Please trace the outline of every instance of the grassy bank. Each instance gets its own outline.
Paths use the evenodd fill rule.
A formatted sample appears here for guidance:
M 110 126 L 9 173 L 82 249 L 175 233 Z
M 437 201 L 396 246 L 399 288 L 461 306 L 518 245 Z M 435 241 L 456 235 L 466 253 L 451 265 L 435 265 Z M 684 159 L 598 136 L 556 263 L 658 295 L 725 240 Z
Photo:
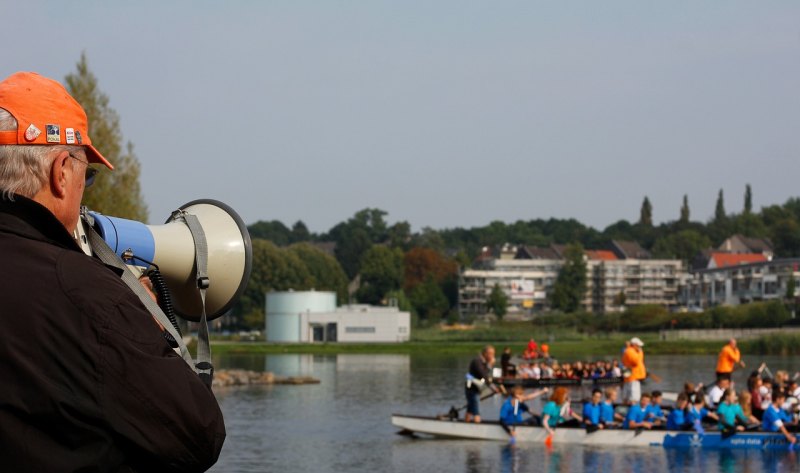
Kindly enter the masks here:
M 339 343 L 283 344 L 256 342 L 239 342 L 215 339 L 212 344 L 214 354 L 269 354 L 292 353 L 328 354 L 351 353 L 444 355 L 449 354 L 466 355 L 478 352 L 482 346 L 491 343 L 499 349 L 508 346 L 516 353 L 521 353 L 530 338 L 549 343 L 551 354 L 556 358 L 566 360 L 618 357 L 625 342 L 633 336 L 639 336 L 646 344 L 646 353 L 650 355 L 677 354 L 718 354 L 723 341 L 660 341 L 656 332 L 638 333 L 600 332 L 593 334 L 586 334 L 573 329 L 532 327 L 530 323 L 505 322 L 469 328 L 444 328 L 437 326 L 414 329 L 411 342 L 395 344 L 373 343 Z M 739 342 L 743 353 L 755 355 L 800 355 L 800 335 L 770 335 L 756 340 Z

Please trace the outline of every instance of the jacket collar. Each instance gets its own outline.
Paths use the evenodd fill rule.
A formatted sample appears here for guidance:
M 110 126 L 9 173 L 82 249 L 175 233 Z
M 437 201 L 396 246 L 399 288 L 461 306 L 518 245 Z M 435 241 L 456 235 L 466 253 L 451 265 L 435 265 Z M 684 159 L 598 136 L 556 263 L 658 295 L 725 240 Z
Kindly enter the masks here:
M 49 242 L 68 249 L 82 251 L 70 234 L 63 225 L 47 208 L 37 202 L 25 197 L 14 194 L 13 200 L 0 197 L 0 231 L 14 233 L 27 238 Z

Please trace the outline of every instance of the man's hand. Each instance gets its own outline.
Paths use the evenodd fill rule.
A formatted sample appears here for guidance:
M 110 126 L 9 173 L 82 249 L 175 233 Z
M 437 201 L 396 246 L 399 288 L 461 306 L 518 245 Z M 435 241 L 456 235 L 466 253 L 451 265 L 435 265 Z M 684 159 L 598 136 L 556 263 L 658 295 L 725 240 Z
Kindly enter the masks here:
M 154 302 L 159 303 L 151 281 L 148 276 L 141 276 L 139 279 L 140 284 L 144 287 Z

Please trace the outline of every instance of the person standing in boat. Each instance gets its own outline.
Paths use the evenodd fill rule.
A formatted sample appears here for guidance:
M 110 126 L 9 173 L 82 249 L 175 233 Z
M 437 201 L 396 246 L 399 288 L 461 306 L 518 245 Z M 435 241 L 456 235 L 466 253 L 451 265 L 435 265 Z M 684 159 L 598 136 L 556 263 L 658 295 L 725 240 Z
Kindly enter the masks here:
M 741 368 L 745 368 L 745 364 L 741 358 L 741 354 L 737 346 L 737 342 L 735 338 L 731 338 L 728 343 L 723 347 L 718 356 L 718 360 L 716 368 L 716 373 L 717 379 L 726 379 L 730 380 L 736 364 L 741 365 Z
M 639 402 L 641 395 L 641 383 L 647 376 L 646 368 L 644 362 L 643 343 L 638 337 L 634 337 L 628 343 L 623 354 L 622 363 L 626 369 L 624 373 L 623 397 L 623 401 L 629 404 L 635 404 Z
M 492 369 L 495 362 L 495 350 L 493 346 L 487 345 L 483 349 L 479 355 L 471 361 L 466 378 L 465 392 L 467 403 L 467 410 L 465 416 L 465 422 L 481 423 L 480 410 L 480 398 L 483 387 L 486 386 L 496 394 L 499 390 L 492 383 Z

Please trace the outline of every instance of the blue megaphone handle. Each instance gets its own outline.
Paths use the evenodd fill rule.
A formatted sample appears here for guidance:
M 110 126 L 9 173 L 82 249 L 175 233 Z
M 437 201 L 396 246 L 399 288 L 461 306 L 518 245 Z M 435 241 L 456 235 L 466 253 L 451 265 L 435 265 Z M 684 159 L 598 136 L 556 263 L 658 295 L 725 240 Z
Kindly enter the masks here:
M 139 266 L 147 267 L 154 260 L 155 250 L 155 242 L 152 234 L 148 226 L 140 222 L 116 217 L 110 217 L 94 212 L 88 212 L 95 220 L 94 228 L 114 252 L 121 257 L 126 251 L 131 250 L 136 259 L 125 262 Z

